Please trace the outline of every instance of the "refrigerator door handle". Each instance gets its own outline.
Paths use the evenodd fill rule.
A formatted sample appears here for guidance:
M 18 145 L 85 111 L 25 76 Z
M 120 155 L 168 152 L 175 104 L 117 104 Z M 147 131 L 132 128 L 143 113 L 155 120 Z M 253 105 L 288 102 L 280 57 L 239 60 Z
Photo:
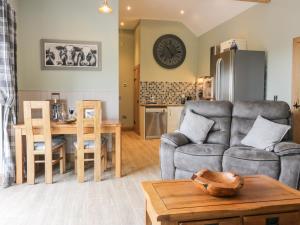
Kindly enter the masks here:
M 217 60 L 216 67 L 216 77 L 215 81 L 216 93 L 216 100 L 221 100 L 221 95 L 220 97 L 221 89 L 220 91 L 221 87 L 221 64 L 223 60 L 224 59 L 220 58 Z

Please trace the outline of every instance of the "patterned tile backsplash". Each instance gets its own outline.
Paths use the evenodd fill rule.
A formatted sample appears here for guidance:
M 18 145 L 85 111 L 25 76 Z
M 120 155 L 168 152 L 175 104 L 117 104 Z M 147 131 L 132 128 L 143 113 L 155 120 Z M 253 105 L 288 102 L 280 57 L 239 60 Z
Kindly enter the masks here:
M 153 99 L 156 103 L 157 102 L 161 104 L 180 104 L 181 102 L 181 96 L 185 94 L 185 97 L 191 96 L 193 100 L 194 99 L 196 98 L 196 86 L 194 82 L 156 82 L 152 81 L 148 82 L 148 81 L 140 82 L 140 102 L 141 104 L 145 104 Z

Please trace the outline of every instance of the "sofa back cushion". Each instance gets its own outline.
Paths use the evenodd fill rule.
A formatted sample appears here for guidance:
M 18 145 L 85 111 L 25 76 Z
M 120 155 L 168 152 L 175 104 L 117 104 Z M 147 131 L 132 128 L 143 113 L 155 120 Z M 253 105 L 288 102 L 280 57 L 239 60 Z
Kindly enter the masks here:
M 263 117 L 276 123 L 284 124 L 286 125 L 290 125 L 290 109 L 288 104 L 284 102 L 264 101 L 256 101 L 250 102 L 244 101 L 234 102 L 232 117 L 231 131 L 230 146 L 242 146 L 241 141 L 248 133 L 252 127 L 256 119 L 259 115 Z M 287 139 L 288 134 L 285 138 Z
M 190 110 L 195 113 L 212 120 L 215 121 L 213 126 L 207 136 L 205 143 L 217 144 L 221 144 L 229 146 L 230 136 L 230 131 L 232 111 L 232 104 L 227 101 L 188 101 L 186 104 L 181 116 L 180 124 L 181 124 L 185 116 L 187 110 Z

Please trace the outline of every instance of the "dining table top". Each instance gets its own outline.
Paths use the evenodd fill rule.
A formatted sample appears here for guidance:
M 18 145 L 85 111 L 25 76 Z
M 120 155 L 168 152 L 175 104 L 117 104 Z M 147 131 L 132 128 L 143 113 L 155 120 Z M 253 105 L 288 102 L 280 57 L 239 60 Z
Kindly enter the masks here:
M 51 121 L 51 126 L 52 128 L 59 127 L 72 128 L 76 127 L 76 122 L 70 123 L 61 122 Z M 105 127 L 117 127 L 121 126 L 121 124 L 119 120 L 102 120 L 102 126 Z M 25 125 L 24 123 L 21 123 L 14 125 L 14 128 L 25 129 Z

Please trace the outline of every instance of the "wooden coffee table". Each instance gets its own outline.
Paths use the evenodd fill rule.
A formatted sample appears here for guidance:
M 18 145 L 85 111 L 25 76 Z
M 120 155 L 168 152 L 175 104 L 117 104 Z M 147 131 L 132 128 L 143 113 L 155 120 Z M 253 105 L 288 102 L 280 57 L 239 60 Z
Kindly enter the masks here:
M 217 198 L 204 194 L 201 190 L 196 188 L 190 180 L 165 181 L 149 182 L 143 182 L 142 185 L 146 198 L 146 225 L 241 225 L 300 225 L 300 192 L 296 190 L 292 189 L 273 179 L 265 176 L 249 176 L 245 178 L 245 183 L 244 187 L 236 197 L 228 198 Z

